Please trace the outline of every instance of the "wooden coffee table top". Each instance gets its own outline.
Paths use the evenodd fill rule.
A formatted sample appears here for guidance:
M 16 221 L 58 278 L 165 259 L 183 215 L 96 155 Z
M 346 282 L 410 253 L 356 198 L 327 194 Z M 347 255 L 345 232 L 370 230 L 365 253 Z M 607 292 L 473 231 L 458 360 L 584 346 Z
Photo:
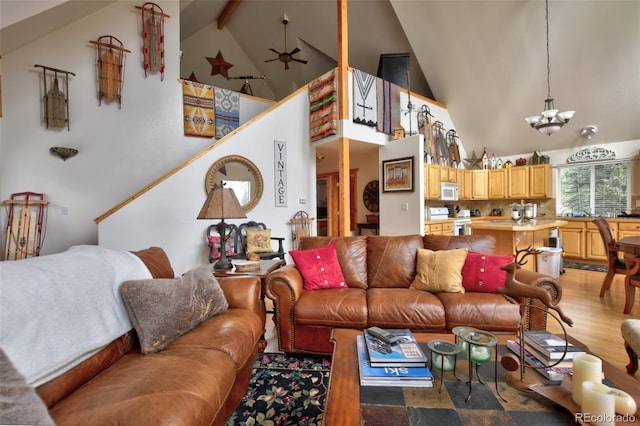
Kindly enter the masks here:
M 361 418 L 359 371 L 356 347 L 356 336 L 363 332 L 359 330 L 343 329 L 333 329 L 331 340 L 334 345 L 329 386 L 323 418 L 323 425 L 361 425 Z M 606 378 L 620 388 L 632 395 L 640 407 L 640 386 L 637 380 L 603 360 L 603 370 Z M 456 339 L 453 334 L 433 333 L 414 333 L 417 341 L 422 344 L 435 339 L 448 340 L 452 342 Z M 514 340 L 516 336 L 509 334 L 497 334 L 499 345 L 505 345 L 507 340 Z M 587 351 L 586 346 L 570 337 L 569 339 L 574 345 L 583 347 Z

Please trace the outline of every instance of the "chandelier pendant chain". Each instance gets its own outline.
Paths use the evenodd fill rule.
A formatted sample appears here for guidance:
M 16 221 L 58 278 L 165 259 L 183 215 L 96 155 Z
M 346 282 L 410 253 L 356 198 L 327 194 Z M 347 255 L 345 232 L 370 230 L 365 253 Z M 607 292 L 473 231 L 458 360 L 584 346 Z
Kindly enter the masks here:
M 546 26 L 546 38 L 547 72 L 547 86 L 548 90 L 547 99 L 551 99 L 550 80 L 550 54 L 549 31 L 549 11 L 548 0 L 544 3 L 546 4 L 545 18 Z

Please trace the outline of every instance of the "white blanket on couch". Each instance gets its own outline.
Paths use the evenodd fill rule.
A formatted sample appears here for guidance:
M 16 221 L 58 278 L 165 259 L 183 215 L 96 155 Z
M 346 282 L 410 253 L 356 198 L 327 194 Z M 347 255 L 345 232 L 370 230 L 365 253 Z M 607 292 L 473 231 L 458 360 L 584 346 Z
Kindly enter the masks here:
M 72 247 L 65 252 L 22 260 L 0 262 L 0 345 L 16 367 L 32 386 L 38 386 L 58 376 L 94 354 L 113 340 L 130 330 L 132 326 L 119 291 L 120 284 L 127 280 L 152 278 L 150 272 L 138 257 L 126 251 L 94 246 L 83 245 Z

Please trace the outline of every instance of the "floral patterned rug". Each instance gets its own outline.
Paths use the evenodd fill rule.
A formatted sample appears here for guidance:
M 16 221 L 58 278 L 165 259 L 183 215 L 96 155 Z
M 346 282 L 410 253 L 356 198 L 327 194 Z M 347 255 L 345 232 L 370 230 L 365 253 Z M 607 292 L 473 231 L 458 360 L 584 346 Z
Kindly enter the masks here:
M 260 353 L 255 363 L 249 386 L 245 395 L 235 411 L 227 421 L 226 426 L 245 425 L 249 426 L 254 425 L 320 425 L 322 421 L 322 414 L 327 390 L 330 367 L 330 357 L 310 356 L 274 353 Z

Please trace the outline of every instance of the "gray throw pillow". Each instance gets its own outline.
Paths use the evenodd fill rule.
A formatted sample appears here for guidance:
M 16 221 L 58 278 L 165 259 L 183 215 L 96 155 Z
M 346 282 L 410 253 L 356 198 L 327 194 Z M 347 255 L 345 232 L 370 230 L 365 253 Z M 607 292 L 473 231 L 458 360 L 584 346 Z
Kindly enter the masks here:
M 183 276 L 173 279 L 151 279 L 126 281 L 121 285 L 120 290 L 134 327 L 139 337 L 142 353 L 149 354 L 161 351 L 172 341 L 182 335 L 209 318 L 228 309 L 228 303 L 220 286 L 213 274 L 210 266 L 203 266 L 187 272 Z
M 17 371 L 3 350 L 0 347 L 0 424 L 7 425 L 56 425 L 49 414 L 46 406 L 37 394 L 33 387 L 29 385 L 23 375 Z

